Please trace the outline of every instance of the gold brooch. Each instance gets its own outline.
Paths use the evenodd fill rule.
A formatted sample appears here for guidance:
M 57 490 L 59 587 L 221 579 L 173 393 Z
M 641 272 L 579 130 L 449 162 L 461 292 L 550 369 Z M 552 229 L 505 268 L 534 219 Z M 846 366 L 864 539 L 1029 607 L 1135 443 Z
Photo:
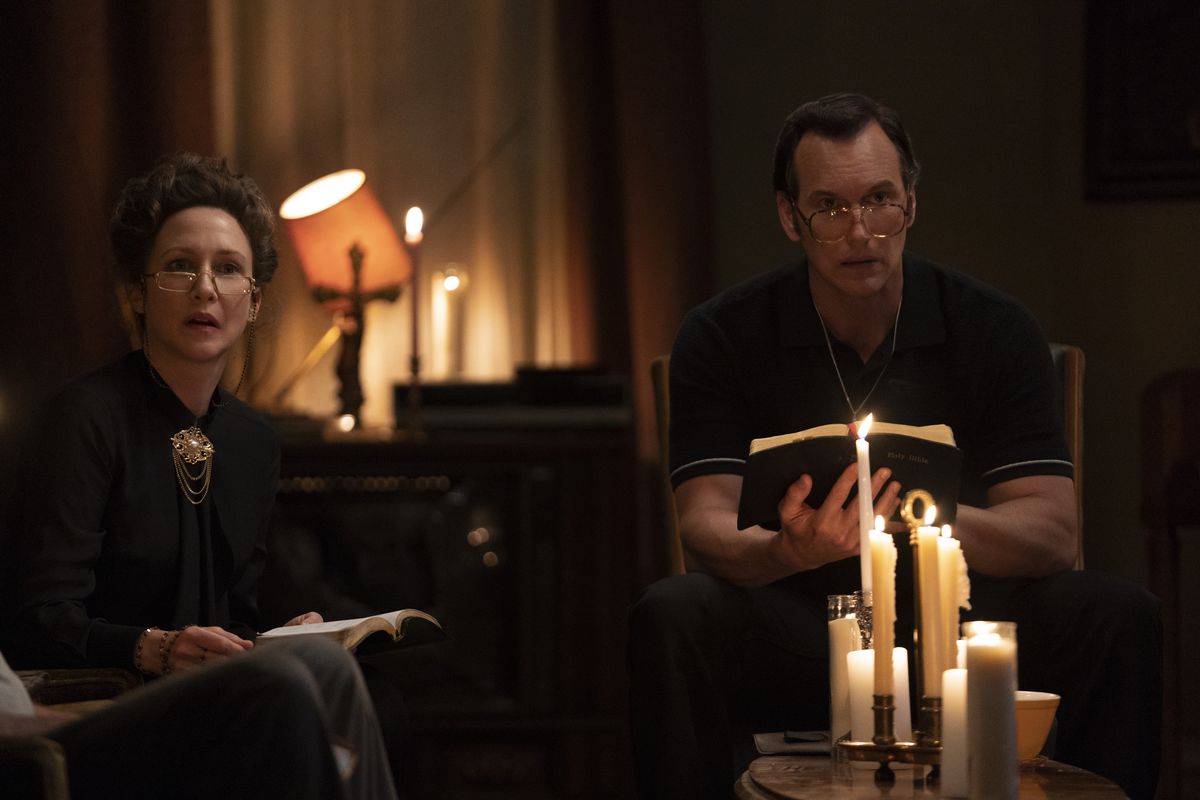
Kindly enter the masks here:
M 174 434 L 171 439 L 173 461 L 179 485 L 185 496 L 191 504 L 198 505 L 204 500 L 210 486 L 213 460 L 215 453 L 215 447 L 211 441 L 195 424 Z M 188 470 L 187 465 L 202 465 L 194 475 Z

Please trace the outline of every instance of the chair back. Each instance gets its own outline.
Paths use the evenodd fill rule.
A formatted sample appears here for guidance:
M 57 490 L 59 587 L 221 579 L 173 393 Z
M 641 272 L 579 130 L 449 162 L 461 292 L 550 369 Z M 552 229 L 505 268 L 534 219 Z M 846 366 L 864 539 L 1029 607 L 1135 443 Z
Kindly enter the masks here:
M 1082 349 L 1076 346 L 1059 343 L 1051 343 L 1050 348 L 1056 371 L 1059 406 L 1062 412 L 1062 419 L 1066 441 L 1074 469 L 1078 537 L 1075 568 L 1080 570 L 1084 568 L 1082 478 L 1083 456 L 1083 393 L 1085 358 Z
M 1082 349 L 1076 346 L 1052 342 L 1050 346 L 1057 378 L 1058 397 L 1067 444 L 1074 467 L 1078 538 L 1075 568 L 1082 569 L 1084 564 L 1082 514 L 1083 392 L 1085 358 Z M 660 355 L 651 361 L 651 380 L 654 391 L 660 466 L 660 482 L 663 492 L 664 523 L 666 564 L 669 574 L 682 574 L 686 571 L 673 492 L 669 477 L 669 434 L 670 414 L 669 375 L 670 355 Z
M 669 476 L 669 430 L 670 418 L 669 373 L 670 354 L 655 357 L 651 363 L 651 380 L 654 394 L 657 437 L 659 446 L 660 478 L 663 499 L 662 503 L 663 511 L 664 552 L 668 574 L 679 575 L 686 573 L 673 488 Z

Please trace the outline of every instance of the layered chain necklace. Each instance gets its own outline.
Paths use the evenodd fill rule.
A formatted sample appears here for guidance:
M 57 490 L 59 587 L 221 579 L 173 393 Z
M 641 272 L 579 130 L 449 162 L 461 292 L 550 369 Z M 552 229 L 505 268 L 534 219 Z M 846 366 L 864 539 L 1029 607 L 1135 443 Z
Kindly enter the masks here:
M 890 350 L 886 360 L 870 389 L 857 406 L 852 403 L 834 353 L 830 337 L 822 316 L 814 304 L 814 310 L 816 311 L 827 346 L 827 350 L 833 366 L 844 398 L 850 413 L 850 422 L 855 422 L 858 418 L 858 414 L 866 404 L 879 384 L 880 380 L 890 364 L 895 351 L 898 331 L 898 322 L 902 305 L 902 295 L 897 307 L 894 322 Z
M 193 425 L 176 433 L 171 437 L 172 455 L 178 483 L 186 499 L 193 505 L 198 505 L 205 499 L 210 486 L 215 447 L 195 423 Z M 195 474 L 189 471 L 188 465 L 199 465 Z
M 192 425 L 177 432 L 170 439 L 174 468 L 179 486 L 185 498 L 190 503 L 195 506 L 203 502 L 210 488 L 213 463 L 215 455 L 215 446 L 199 427 L 197 419 Z M 147 363 L 152 377 L 156 384 L 169 391 L 169 387 L 154 368 L 147 356 Z

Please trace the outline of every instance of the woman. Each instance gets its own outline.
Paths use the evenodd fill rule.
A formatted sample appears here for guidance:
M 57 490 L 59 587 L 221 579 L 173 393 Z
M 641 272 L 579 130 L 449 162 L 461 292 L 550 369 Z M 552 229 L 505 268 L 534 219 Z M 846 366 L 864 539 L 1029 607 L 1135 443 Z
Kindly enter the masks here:
M 243 337 L 250 348 L 263 289 L 276 268 L 273 213 L 256 185 L 215 159 L 185 154 L 162 160 L 149 174 L 126 184 L 109 227 L 116 266 L 142 334 L 143 348 L 69 386 L 49 405 L 27 456 L 29 470 L 19 534 L 24 547 L 14 643 L 27 666 L 118 666 L 157 677 L 223 661 L 251 650 L 258 625 L 255 591 L 265 560 L 265 538 L 279 471 L 279 445 L 266 421 L 218 383 Z M 160 796 L 164 793 L 230 796 L 396 797 L 377 718 L 361 674 L 348 653 L 319 639 L 268 646 L 222 665 L 126 694 L 110 710 L 49 732 L 66 748 L 71 776 L 96 796 Z M 287 624 L 322 621 L 312 611 Z
M 110 222 L 110 236 L 118 272 L 141 331 L 143 348 L 72 384 L 51 403 L 27 453 L 28 477 L 19 536 L 23 540 L 15 640 L 23 664 L 34 666 L 117 666 L 156 676 L 227 658 L 251 648 L 258 621 L 254 588 L 264 566 L 266 528 L 278 478 L 279 450 L 273 431 L 261 417 L 219 384 L 231 356 L 245 337 L 250 348 L 264 288 L 277 266 L 273 213 L 253 180 L 231 173 L 223 161 L 185 154 L 162 160 L 150 173 L 127 183 Z M 312 612 L 288 624 L 321 620 Z

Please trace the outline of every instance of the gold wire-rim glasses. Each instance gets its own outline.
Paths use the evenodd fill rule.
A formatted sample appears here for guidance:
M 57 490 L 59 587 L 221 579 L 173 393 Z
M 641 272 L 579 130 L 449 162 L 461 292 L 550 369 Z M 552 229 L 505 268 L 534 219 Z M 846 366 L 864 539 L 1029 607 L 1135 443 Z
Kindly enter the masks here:
M 854 219 L 853 215 L 856 210 L 868 233 L 875 238 L 889 238 L 897 235 L 904 230 L 910 215 L 907 205 L 896 203 L 862 204 L 817 210 L 806 218 L 793 200 L 791 204 L 798 218 L 803 221 L 815 241 L 822 244 L 830 244 L 838 242 L 845 238 L 853 227 Z M 884 221 L 884 216 L 876 216 L 876 212 L 885 212 L 893 208 L 901 212 L 896 220 L 895 229 L 889 232 L 877 233 L 872 227 L 872 220 Z M 822 228 L 831 225 L 843 225 L 844 229 L 838 236 L 831 238 L 823 238 L 817 234 L 812 223 L 813 219 L 828 220 L 828 223 L 818 223 Z
M 179 270 L 161 270 L 154 273 L 143 274 L 142 279 L 153 277 L 156 285 L 161 290 L 171 292 L 186 292 L 191 291 L 200 275 L 208 275 L 212 280 L 216 292 L 223 296 L 233 296 L 249 294 L 256 288 L 256 281 L 253 277 L 237 273 L 216 274 L 209 271 L 199 273 Z

